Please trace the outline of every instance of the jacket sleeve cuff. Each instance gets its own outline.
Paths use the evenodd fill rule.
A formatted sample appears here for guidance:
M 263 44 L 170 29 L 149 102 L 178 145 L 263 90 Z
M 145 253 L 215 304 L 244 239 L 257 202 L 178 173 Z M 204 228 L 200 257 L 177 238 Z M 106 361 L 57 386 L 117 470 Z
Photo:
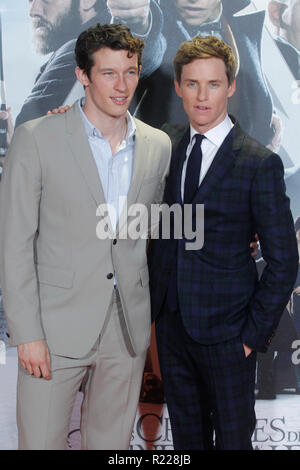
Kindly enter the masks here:
M 241 334 L 241 338 L 244 344 L 255 351 L 265 353 L 268 349 L 275 334 L 275 330 L 270 333 L 265 333 L 259 332 L 251 322 L 249 319 Z
M 7 332 L 8 342 L 10 346 L 14 346 L 40 340 L 45 339 L 45 335 L 43 330 L 40 325 L 31 325 L 31 327 L 27 324 L 23 329 L 18 328 L 18 329 L 14 327 L 8 323 L 7 326 Z

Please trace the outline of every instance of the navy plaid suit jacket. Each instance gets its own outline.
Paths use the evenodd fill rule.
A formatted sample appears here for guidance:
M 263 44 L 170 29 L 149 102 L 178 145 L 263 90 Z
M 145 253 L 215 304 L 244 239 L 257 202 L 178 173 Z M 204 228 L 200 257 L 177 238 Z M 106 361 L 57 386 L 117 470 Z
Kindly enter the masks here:
M 238 336 L 252 349 L 262 352 L 266 351 L 291 294 L 297 273 L 298 263 L 298 252 L 293 222 L 283 177 L 283 167 L 280 157 L 272 152 L 244 133 L 236 122 L 215 157 L 193 201 L 193 206 L 204 203 L 204 244 L 201 250 L 187 251 L 185 247 L 186 240 L 164 239 L 152 240 L 149 249 L 149 266 L 153 320 L 160 314 L 166 295 L 172 269 L 176 263 L 177 277 L 178 301 L 184 327 L 192 338 L 201 344 L 214 344 Z M 173 152 L 170 169 L 165 188 L 164 202 L 170 205 L 181 202 L 180 188 L 182 167 L 189 139 L 189 127 L 167 126 L 163 128 L 170 136 L 173 143 Z M 259 236 L 262 254 L 266 264 L 263 274 L 258 281 L 255 263 L 251 256 L 250 244 L 256 232 Z

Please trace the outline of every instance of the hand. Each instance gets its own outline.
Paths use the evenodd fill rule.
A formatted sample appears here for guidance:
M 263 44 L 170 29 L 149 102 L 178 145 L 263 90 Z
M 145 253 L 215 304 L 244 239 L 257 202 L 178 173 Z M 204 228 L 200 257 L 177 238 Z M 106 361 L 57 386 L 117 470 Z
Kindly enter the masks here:
M 14 126 L 12 117 L 11 113 L 11 109 L 10 107 L 5 111 L 0 111 L 0 119 L 3 120 L 7 120 L 7 146 L 9 146 L 11 141 L 14 130 Z
M 251 354 L 252 350 L 252 349 L 247 346 L 248 345 L 243 344 L 244 349 L 246 358 Z
M 50 109 L 47 113 L 47 115 L 54 114 L 63 114 L 70 109 L 70 106 L 68 105 L 64 105 L 66 106 L 62 106 L 58 108 L 54 108 L 54 109 L 50 111 Z
M 283 129 L 282 122 L 280 118 L 277 114 L 273 114 L 272 119 L 272 126 L 274 134 L 271 141 L 267 146 L 272 152 L 277 153 L 279 150 L 281 143 L 282 139 Z
M 121 21 L 121 22 L 126 24 L 132 31 L 138 34 L 145 34 L 149 28 L 150 6 L 150 0 L 107 0 L 107 6 L 115 22 Z
M 295 295 L 300 295 L 300 286 L 298 286 L 294 289 L 293 293 L 297 294 Z
M 50 356 L 48 348 L 45 340 L 38 340 L 36 341 L 30 342 L 23 344 L 18 345 L 18 358 L 21 365 L 29 374 L 33 375 L 37 378 L 43 377 L 44 379 L 49 380 L 51 379 L 51 369 Z
M 250 243 L 250 248 L 252 249 L 251 256 L 253 258 L 255 258 L 256 257 L 258 253 L 257 254 L 257 250 L 259 246 L 259 239 L 257 234 L 255 234 L 254 239 L 256 240 Z

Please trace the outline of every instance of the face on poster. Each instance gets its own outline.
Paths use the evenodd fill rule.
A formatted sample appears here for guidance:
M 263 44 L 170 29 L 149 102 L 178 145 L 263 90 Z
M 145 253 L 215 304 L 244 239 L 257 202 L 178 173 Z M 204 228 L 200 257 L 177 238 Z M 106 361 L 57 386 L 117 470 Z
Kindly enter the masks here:
M 32 21 L 29 15 L 30 7 L 30 2 L 27 0 L 1 0 L 2 30 L 3 54 L 3 63 L 7 106 L 11 106 L 13 118 L 17 116 L 24 100 L 30 91 L 40 67 L 47 59 L 44 55 L 38 54 L 33 39 Z
M 275 112 L 281 122 L 281 146 L 279 153 L 282 158 L 287 169 L 287 176 L 292 175 L 295 181 L 291 181 L 293 186 L 299 186 L 299 178 L 295 176 L 300 164 L 300 158 L 298 150 L 298 133 L 297 126 L 300 116 L 300 0 L 253 0 L 252 5 L 255 9 L 265 9 L 266 13 L 265 22 L 265 27 L 262 40 L 261 57 L 262 65 L 266 80 L 272 96 Z
M 32 88 L 41 66 L 46 63 L 53 52 L 72 37 L 72 31 L 78 31 L 80 24 L 79 2 L 75 0 L 1 0 L 0 10 L 2 15 L 3 59 L 7 106 L 12 107 L 12 117 L 16 117 L 24 101 Z

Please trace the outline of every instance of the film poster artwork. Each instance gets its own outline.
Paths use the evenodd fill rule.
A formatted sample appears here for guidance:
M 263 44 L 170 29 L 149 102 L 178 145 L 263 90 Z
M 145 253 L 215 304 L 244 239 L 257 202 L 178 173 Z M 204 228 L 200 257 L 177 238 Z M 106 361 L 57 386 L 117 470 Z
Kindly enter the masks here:
M 190 0 L 149 0 L 149 6 L 144 9 L 143 17 L 133 17 L 129 8 L 124 8 L 128 2 L 120 0 L 125 17 L 115 17 L 104 0 L 94 0 L 88 9 L 81 8 L 82 0 L 0 0 L 0 70 L 1 92 L 0 129 L 0 166 L 4 160 L 14 129 L 25 121 L 45 115 L 47 111 L 64 104 L 71 104 L 84 94 L 75 77 L 74 45 L 79 32 L 97 22 L 123 21 L 146 40 L 141 78 L 131 109 L 133 115 L 158 128 L 166 122 L 181 123 L 187 121 L 180 101 L 174 93 L 172 59 L 180 43 L 196 35 L 215 35 L 230 44 L 238 60 L 237 91 L 230 103 L 230 111 L 239 121 L 245 131 L 280 155 L 284 164 L 286 189 L 290 199 L 298 242 L 300 246 L 300 153 L 298 149 L 300 110 L 300 0 L 199 0 L 198 4 L 210 12 L 205 18 L 199 10 L 185 9 Z M 300 417 L 298 412 L 300 404 L 300 269 L 294 291 L 282 317 L 277 333 L 267 354 L 259 354 L 257 364 L 257 426 L 252 438 L 255 449 L 300 449 Z M 132 438 L 131 449 L 172 449 L 172 435 L 155 348 L 154 335 L 146 364 L 140 403 Z M 0 305 L 0 339 L 1 343 L 0 380 L 0 449 L 17 448 L 14 416 L 16 351 L 7 344 L 4 312 Z M 74 410 L 69 439 L 69 448 L 78 448 L 80 439 L 78 430 L 80 395 Z M 256 260 L 259 273 L 265 262 L 259 254 Z

